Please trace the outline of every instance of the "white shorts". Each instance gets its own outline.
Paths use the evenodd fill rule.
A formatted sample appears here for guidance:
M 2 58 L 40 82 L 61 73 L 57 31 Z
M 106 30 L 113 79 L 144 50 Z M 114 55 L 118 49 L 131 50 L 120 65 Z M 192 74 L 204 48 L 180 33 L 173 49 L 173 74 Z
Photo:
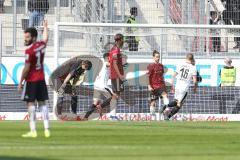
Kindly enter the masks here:
M 95 101 L 103 100 L 105 98 L 109 98 L 113 95 L 112 94 L 110 90 L 102 90 L 94 89 L 93 98 L 94 102 Z
M 188 92 L 186 90 L 178 89 L 176 87 L 175 92 L 174 99 L 175 99 L 179 102 L 183 104 L 187 97 Z

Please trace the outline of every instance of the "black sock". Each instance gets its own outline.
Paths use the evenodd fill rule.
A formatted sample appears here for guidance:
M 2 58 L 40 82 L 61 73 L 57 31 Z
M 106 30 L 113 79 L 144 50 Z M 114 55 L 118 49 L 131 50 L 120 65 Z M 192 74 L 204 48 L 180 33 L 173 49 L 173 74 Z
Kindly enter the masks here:
M 64 99 L 64 97 L 58 97 L 57 102 L 57 114 L 60 115 L 62 114 L 62 107 Z
M 110 105 L 110 104 L 112 97 L 111 97 L 107 99 L 102 103 L 101 107 L 103 108 Z
M 71 99 L 71 108 L 73 113 L 76 114 L 77 112 L 77 98 L 79 97 L 75 96 L 72 96 Z
M 169 107 L 173 107 L 177 106 L 177 102 L 175 101 L 173 101 L 169 103 L 168 106 Z
M 87 111 L 87 112 L 84 117 L 84 118 L 88 118 L 95 110 L 96 109 L 96 105 L 92 104 L 92 105 L 89 111 Z
M 168 115 L 168 118 L 170 118 L 177 113 L 180 109 L 181 108 L 176 106 L 174 107 L 173 107 L 171 111 Z

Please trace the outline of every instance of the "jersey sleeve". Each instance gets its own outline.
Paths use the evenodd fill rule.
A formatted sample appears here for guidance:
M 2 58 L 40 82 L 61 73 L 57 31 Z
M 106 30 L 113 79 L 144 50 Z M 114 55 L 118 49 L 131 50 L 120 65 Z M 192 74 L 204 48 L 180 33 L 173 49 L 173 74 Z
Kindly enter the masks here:
M 43 48 L 47 48 L 46 47 L 47 44 L 43 41 L 38 42 L 42 45 L 40 46 L 43 46 Z
M 79 65 L 77 64 L 73 64 L 72 66 L 71 64 L 70 70 L 70 74 L 73 75 L 74 75 Z
M 69 74 L 71 74 L 73 77 L 74 73 L 75 75 L 76 69 L 72 69 L 74 70 L 71 70 Z
M 112 60 L 113 62 L 118 61 L 118 54 L 121 52 L 117 49 L 116 49 L 112 51 Z
M 151 74 L 153 69 L 151 65 L 149 64 L 147 68 L 147 74 L 150 75 Z
M 25 63 L 31 63 L 33 58 L 32 57 L 32 56 L 27 49 L 25 52 Z

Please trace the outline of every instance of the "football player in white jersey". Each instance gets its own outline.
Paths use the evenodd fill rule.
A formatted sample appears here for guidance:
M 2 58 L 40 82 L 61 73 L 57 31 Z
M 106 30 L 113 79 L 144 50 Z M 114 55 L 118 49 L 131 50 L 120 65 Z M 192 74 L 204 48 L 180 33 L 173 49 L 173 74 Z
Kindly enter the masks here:
M 93 99 L 93 103 L 89 111 L 85 114 L 84 119 L 84 120 L 88 120 L 88 117 L 96 110 L 98 110 L 100 113 L 102 108 L 107 106 L 110 105 L 111 100 L 113 95 L 111 87 L 108 86 L 108 82 L 110 74 L 109 66 L 108 53 L 103 54 L 104 62 L 103 66 L 96 79 L 94 83 L 94 90 Z M 103 97 L 107 98 L 100 106 L 100 104 L 102 101 Z
M 175 91 L 174 100 L 164 107 L 165 108 L 161 111 L 165 113 L 164 114 L 165 120 L 168 120 L 179 111 L 183 104 L 187 96 L 188 91 L 192 81 L 193 79 L 194 87 L 194 93 L 196 93 L 197 85 L 198 87 L 197 76 L 197 72 L 196 67 L 194 64 L 195 62 L 193 54 L 188 53 L 186 57 L 186 62 L 177 68 L 177 71 L 174 73 L 172 81 L 172 87 L 174 83 L 175 78 L 176 80 Z M 166 107 L 168 107 L 172 109 L 168 112 L 164 112 L 164 109 L 166 109 Z

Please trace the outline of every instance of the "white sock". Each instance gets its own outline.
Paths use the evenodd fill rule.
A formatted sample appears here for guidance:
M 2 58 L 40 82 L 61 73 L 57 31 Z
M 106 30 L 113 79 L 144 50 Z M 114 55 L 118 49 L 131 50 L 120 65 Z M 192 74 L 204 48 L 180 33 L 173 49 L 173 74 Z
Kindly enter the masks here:
M 154 106 L 150 106 L 150 112 L 151 114 L 155 114 L 155 107 Z
M 117 100 L 112 98 L 112 100 L 110 102 L 110 113 L 111 115 L 116 116 L 116 110 L 117 104 Z
M 36 131 L 36 115 L 35 106 L 30 106 L 28 107 L 29 119 L 30 129 L 32 132 Z
M 166 96 L 164 99 L 163 97 L 163 103 L 164 105 L 168 105 L 169 104 L 169 100 Z
M 41 106 L 40 107 L 40 108 L 42 115 L 44 127 L 45 130 L 48 130 L 49 128 L 49 118 L 48 107 L 45 105 Z

